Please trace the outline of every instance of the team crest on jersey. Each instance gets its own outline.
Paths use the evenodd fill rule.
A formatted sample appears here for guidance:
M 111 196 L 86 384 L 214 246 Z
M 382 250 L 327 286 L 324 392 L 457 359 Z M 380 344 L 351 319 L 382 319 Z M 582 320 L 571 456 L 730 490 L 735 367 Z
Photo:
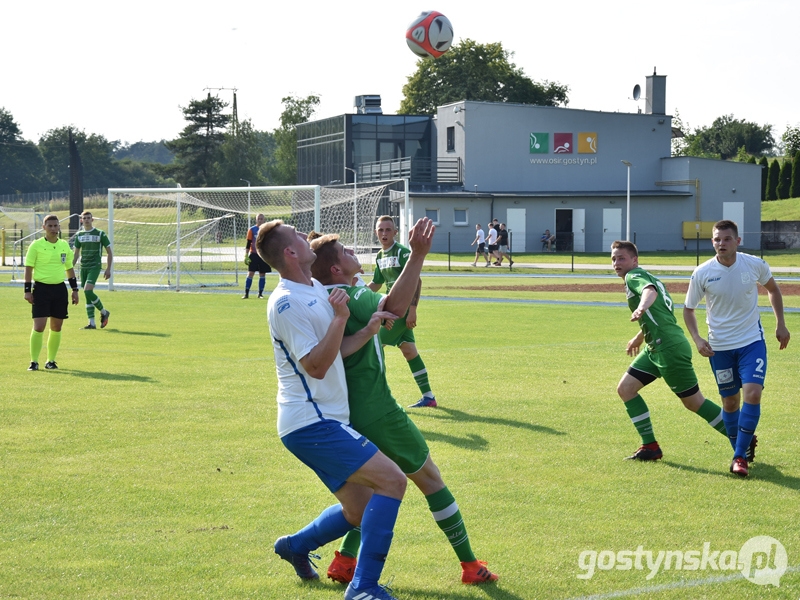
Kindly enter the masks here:
M 290 308 L 290 303 L 287 301 L 283 303 L 278 305 L 278 310 L 277 308 L 278 314 L 279 314 L 286 310 Z
M 715 373 L 716 379 L 718 384 L 724 384 L 729 383 L 733 381 L 733 370 L 730 368 L 726 369 L 716 370 Z
M 61 263 L 64 264 L 66 263 L 66 253 L 62 253 L 61 256 Z
M 743 284 L 747 285 L 751 283 L 750 274 L 749 272 L 744 272 L 741 274 L 741 278 L 742 284 Z

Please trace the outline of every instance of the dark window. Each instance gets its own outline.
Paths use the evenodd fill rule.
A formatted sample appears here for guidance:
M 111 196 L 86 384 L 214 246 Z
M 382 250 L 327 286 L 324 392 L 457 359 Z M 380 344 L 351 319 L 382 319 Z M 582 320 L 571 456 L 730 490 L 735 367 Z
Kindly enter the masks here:
M 447 142 L 447 152 L 455 151 L 455 126 L 451 126 L 447 128 L 446 132 Z

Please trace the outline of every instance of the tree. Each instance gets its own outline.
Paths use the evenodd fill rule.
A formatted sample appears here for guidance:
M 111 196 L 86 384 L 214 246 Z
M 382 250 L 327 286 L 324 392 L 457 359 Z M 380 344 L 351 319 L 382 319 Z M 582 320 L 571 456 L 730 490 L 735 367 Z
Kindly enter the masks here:
M 217 164 L 215 178 L 219 185 L 226 186 L 237 186 L 242 185 L 242 180 L 250 181 L 254 186 L 264 183 L 267 178 L 267 163 L 268 149 L 265 145 L 265 135 L 271 138 L 271 136 L 255 130 L 248 119 L 239 124 L 238 131 L 226 133 L 223 143 L 220 148 L 220 160 Z
M 152 163 L 167 164 L 172 163 L 175 157 L 172 152 L 167 149 L 166 142 L 163 138 L 160 142 L 145 142 L 141 141 L 131 144 L 121 145 L 114 153 L 114 159 L 121 161 L 128 159 L 141 163 Z
M 790 198 L 800 198 L 800 149 L 794 155 L 792 167 L 792 181 L 790 189 Z
M 781 139 L 785 155 L 786 156 L 794 156 L 800 149 L 800 127 L 791 127 L 787 125 L 786 131 L 782 134 Z
M 320 102 L 319 96 L 310 95 L 303 99 L 292 96 L 282 98 L 284 108 L 280 120 L 280 127 L 274 130 L 275 149 L 273 161 L 269 166 L 270 179 L 274 185 L 295 185 L 297 181 L 297 140 L 296 125 L 307 122 Z
M 790 191 L 792 180 L 792 161 L 785 158 L 779 172 L 779 180 L 776 189 L 776 193 L 777 199 L 786 199 L 790 198 Z
M 509 60 L 514 54 L 505 50 L 501 43 L 480 44 L 470 39 L 464 39 L 438 59 L 424 58 L 417 61 L 417 71 L 408 77 L 408 82 L 403 88 L 404 97 L 398 112 L 402 114 L 434 114 L 438 106 L 461 100 L 505 102 L 551 106 L 568 105 L 568 86 L 548 81 L 537 83 L 528 78 L 521 69 Z
M 762 202 L 766 200 L 766 195 L 768 174 L 769 168 L 768 160 L 766 156 L 762 156 L 757 163 L 762 167 L 761 172 L 761 200 Z
M 760 126 L 755 123 L 735 119 L 733 115 L 725 115 L 716 119 L 710 127 L 702 127 L 687 135 L 687 145 L 686 156 L 714 157 L 727 160 L 737 156 L 740 148 L 744 147 L 746 154 L 760 155 L 770 150 L 775 145 L 771 125 Z
M 22 134 L 11 113 L 0 107 L 0 194 L 13 194 L 38 190 L 45 175 L 45 162 L 39 150 L 35 144 L 22 138 Z
M 104 136 L 96 134 L 87 135 L 84 131 L 79 131 L 67 126 L 47 131 L 40 139 L 38 145 L 46 164 L 46 178 L 44 182 L 50 189 L 61 190 L 70 189 L 69 159 L 69 150 L 68 143 L 71 130 L 82 162 L 84 188 L 96 188 L 113 187 L 123 184 L 113 160 L 113 153 L 119 145 L 119 141 L 109 141 Z
M 766 193 L 765 200 L 770 201 L 777 200 L 777 188 L 780 176 L 780 166 L 779 161 L 776 159 L 770 163 L 767 176 Z
M 189 123 L 175 140 L 166 142 L 167 148 L 175 154 L 175 163 L 157 168 L 160 173 L 172 177 L 185 187 L 200 187 L 217 185 L 214 177 L 215 164 L 220 156 L 220 149 L 224 141 L 225 131 L 231 119 L 230 115 L 221 113 L 228 104 L 209 93 L 205 100 L 192 100 L 187 107 L 181 107 L 185 119 Z

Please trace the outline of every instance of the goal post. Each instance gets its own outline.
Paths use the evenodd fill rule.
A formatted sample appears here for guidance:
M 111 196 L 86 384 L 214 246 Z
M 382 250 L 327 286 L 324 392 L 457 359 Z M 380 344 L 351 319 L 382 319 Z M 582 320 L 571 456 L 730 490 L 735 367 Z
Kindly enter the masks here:
M 257 214 L 264 214 L 267 221 L 278 218 L 302 231 L 314 230 L 323 233 L 338 233 L 344 244 L 354 246 L 369 264 L 375 242 L 374 227 L 377 209 L 381 199 L 406 188 L 405 180 L 384 181 L 332 186 L 264 186 L 196 188 L 112 188 L 108 190 L 107 232 L 114 252 L 114 268 L 109 282 L 109 290 L 116 285 L 162 287 L 179 290 L 185 287 L 239 286 L 241 273 L 247 271 L 243 262 L 248 225 L 253 223 Z M 104 215 L 94 214 L 101 223 Z

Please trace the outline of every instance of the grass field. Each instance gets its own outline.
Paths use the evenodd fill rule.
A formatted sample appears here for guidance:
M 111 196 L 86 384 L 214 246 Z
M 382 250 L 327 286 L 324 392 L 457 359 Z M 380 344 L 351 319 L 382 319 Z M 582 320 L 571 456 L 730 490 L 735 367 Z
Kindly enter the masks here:
M 460 585 L 457 559 L 431 518 L 421 493 L 408 487 L 384 573 L 400 600 L 471 599 L 513 600 L 586 598 L 708 599 L 800 597 L 800 538 L 796 509 L 800 485 L 800 441 L 796 435 L 797 341 L 780 353 L 772 337 L 758 455 L 748 480 L 728 474 L 731 451 L 726 439 L 684 408 L 661 381 L 644 390 L 665 458 L 656 464 L 637 464 L 621 460 L 640 444 L 614 389 L 629 362 L 623 347 L 636 331 L 626 307 L 522 302 L 561 299 L 566 293 L 472 290 L 464 299 L 422 300 L 417 338 L 441 407 L 411 411 L 464 514 L 474 550 L 502 577 L 497 584 L 474 588 Z M 83 299 L 65 324 L 57 371 L 27 372 L 30 313 L 18 286 L 0 286 L 3 307 L 0 372 L 0 493 L 4 517 L 0 533 L 0 598 L 341 599 L 344 588 L 327 580 L 305 585 L 271 552 L 274 539 L 302 527 L 333 500 L 316 478 L 284 449 L 275 432 L 276 382 L 263 302 L 230 293 L 99 292 L 113 316 L 106 330 L 84 331 Z M 602 560 L 628 550 L 702 552 L 705 544 L 729 558 L 754 536 L 772 536 L 785 547 L 790 568 L 777 587 L 752 584 L 732 569 L 675 569 L 606 569 Z M 387 367 L 394 394 L 403 405 L 415 401 L 419 394 L 398 350 L 387 350 Z M 464 295 L 457 285 L 489 288 L 498 278 L 460 279 L 425 277 L 423 296 Z M 711 372 L 704 358 L 694 355 L 702 390 L 715 399 Z M 581 300 L 625 301 L 622 293 L 578 293 Z M 786 314 L 789 330 L 800 332 L 800 313 Z M 590 579 L 588 567 L 592 551 L 601 561 Z M 774 330 L 774 318 L 769 312 L 762 316 L 766 331 Z M 321 548 L 325 568 L 336 547 Z

